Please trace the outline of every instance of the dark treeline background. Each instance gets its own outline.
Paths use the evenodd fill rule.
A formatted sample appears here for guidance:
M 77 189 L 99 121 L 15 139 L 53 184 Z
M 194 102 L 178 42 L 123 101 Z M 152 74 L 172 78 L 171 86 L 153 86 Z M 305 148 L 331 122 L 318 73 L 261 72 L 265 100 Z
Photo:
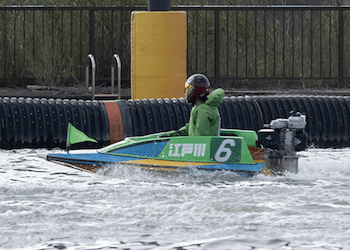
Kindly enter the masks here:
M 342 11 L 344 30 L 340 35 L 340 11 L 336 9 L 275 10 L 263 9 L 216 9 L 203 7 L 196 9 L 184 9 L 188 15 L 188 73 L 201 72 L 207 75 L 217 84 L 226 85 L 235 88 L 282 88 L 286 87 L 305 88 L 321 88 L 338 87 L 340 82 L 345 88 L 350 77 L 350 48 L 350 15 L 350 9 Z M 49 86 L 58 86 L 84 83 L 87 54 L 93 52 L 97 62 L 97 80 L 109 84 L 111 60 L 114 52 L 120 56 L 122 63 L 122 86 L 130 85 L 130 13 L 137 8 L 145 10 L 149 0 L 40 0 L 14 1 L 4 0 L 0 5 L 0 86 L 23 86 L 34 83 Z M 282 1 L 272 0 L 171 0 L 172 6 L 217 5 L 233 6 L 254 5 L 258 6 L 308 4 L 336 6 L 349 4 L 350 0 L 286 0 Z M 338 49 L 343 41 L 343 51 Z
M 274 5 L 305 4 L 310 5 L 332 5 L 349 4 L 350 0 L 170 0 L 170 5 L 184 5 L 182 4 L 196 5 L 251 5 L 249 4 L 265 5 L 269 4 Z M 54 5 L 58 6 L 62 5 L 69 6 L 125 6 L 148 5 L 148 0 L 73 0 L 75 1 L 67 0 L 4 0 L 0 2 L 0 6 L 11 5 L 15 4 L 18 5 L 42 5 L 49 6 Z

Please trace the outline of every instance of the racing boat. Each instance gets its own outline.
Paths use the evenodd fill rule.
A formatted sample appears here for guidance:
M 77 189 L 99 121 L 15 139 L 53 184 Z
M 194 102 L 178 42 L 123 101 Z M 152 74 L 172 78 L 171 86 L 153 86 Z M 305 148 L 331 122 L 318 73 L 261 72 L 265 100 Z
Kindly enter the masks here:
M 160 171 L 183 172 L 196 170 L 213 171 L 223 170 L 235 172 L 240 175 L 249 177 L 259 173 L 267 175 L 272 175 L 286 171 L 297 173 L 298 167 L 298 158 L 296 151 L 305 150 L 307 143 L 307 136 L 304 130 L 306 124 L 305 117 L 300 115 L 292 115 L 287 119 L 278 119 L 273 121 L 267 126 L 259 131 L 228 129 L 222 129 L 219 136 L 189 136 L 169 137 L 164 133 L 159 133 L 143 136 L 126 138 L 121 141 L 98 150 L 91 149 L 87 150 L 73 150 L 61 153 L 50 153 L 45 156 L 46 160 L 75 168 L 95 172 L 100 169 L 118 164 L 128 167 L 138 167 L 143 169 Z

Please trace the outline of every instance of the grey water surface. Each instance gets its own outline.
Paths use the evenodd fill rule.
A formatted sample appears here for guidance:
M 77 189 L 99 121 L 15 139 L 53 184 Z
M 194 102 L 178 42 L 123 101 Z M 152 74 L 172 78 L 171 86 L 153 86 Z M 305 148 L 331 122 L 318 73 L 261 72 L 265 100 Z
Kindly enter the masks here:
M 276 177 L 269 177 L 258 175 L 252 178 L 243 178 L 229 172 L 195 172 L 190 174 L 176 175 L 161 174 L 122 166 L 111 166 L 105 171 L 95 174 L 84 172 L 48 162 L 37 157 L 37 153 L 44 153 L 49 151 L 24 149 L 14 151 L 0 150 L 0 249 L 183 249 L 350 249 L 350 149 L 310 149 L 300 154 L 299 173 Z

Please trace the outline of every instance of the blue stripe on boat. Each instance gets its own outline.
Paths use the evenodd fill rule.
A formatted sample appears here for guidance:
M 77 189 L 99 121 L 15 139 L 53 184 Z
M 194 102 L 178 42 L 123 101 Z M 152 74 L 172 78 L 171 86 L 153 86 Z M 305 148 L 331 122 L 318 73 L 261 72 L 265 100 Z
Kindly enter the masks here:
M 159 141 L 155 142 L 152 142 L 144 143 L 137 145 L 132 145 L 132 146 L 114 150 L 109 152 L 110 153 L 126 154 L 131 155 L 135 155 L 145 157 L 157 157 L 166 145 L 168 141 Z
M 101 166 L 109 164 L 118 163 L 126 163 L 129 161 L 139 160 L 141 158 L 113 155 L 106 154 L 100 153 L 74 154 L 52 154 L 48 155 L 48 160 L 58 160 L 74 164 L 74 163 L 79 164 L 97 165 Z M 252 164 L 221 164 L 201 165 L 192 166 L 197 169 L 214 171 L 217 170 L 243 171 L 249 171 L 258 172 L 263 170 L 267 166 L 267 162 Z

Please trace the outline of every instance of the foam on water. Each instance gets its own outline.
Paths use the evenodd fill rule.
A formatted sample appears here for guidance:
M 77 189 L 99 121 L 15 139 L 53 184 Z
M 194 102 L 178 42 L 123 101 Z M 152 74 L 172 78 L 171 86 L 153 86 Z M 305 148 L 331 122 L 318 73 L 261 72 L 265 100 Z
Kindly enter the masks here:
M 112 166 L 98 174 L 84 172 L 54 164 L 37 157 L 37 153 L 45 153 L 45 150 L 32 150 L 0 151 L 0 248 L 7 249 L 182 249 L 350 249 L 350 198 L 349 194 L 350 160 L 350 149 L 330 150 L 312 149 L 301 153 L 299 165 L 299 173 L 276 177 L 268 177 L 260 175 L 248 179 L 229 172 L 216 172 L 212 173 L 198 172 L 177 175 L 156 173 L 122 166 Z

